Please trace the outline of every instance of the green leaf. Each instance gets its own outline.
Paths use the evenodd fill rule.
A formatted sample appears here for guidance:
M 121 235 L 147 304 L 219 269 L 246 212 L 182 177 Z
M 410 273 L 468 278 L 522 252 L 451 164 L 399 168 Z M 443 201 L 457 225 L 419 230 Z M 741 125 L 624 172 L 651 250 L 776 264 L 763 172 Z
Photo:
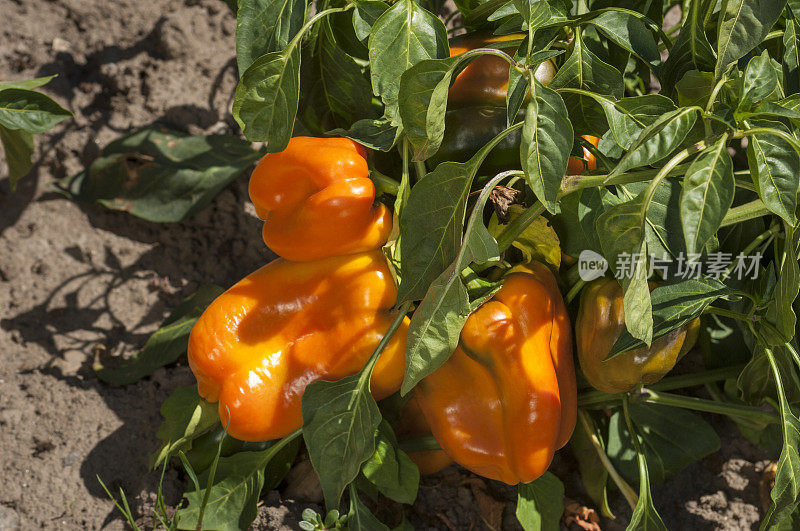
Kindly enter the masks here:
M 641 134 L 643 130 L 654 123 L 663 115 L 675 111 L 676 107 L 670 99 L 663 96 L 654 94 L 624 98 L 616 100 L 598 94 L 586 93 L 585 95 L 595 99 L 602 107 L 616 143 L 624 149 L 629 149 L 634 142 Z
M 341 129 L 335 129 L 329 132 L 330 135 L 347 137 L 369 148 L 385 152 L 391 150 L 395 145 L 399 136 L 400 132 L 399 128 L 392 125 L 388 118 L 384 117 L 378 120 L 364 119 L 354 122 L 349 130 Z
M 47 131 L 63 120 L 72 116 L 72 113 L 64 109 L 49 97 L 41 93 L 29 90 L 17 88 L 0 89 L 0 125 L 10 130 L 23 130 L 32 134 L 40 134 Z
M 774 380 L 770 368 L 769 360 L 762 346 L 758 343 L 754 348 L 752 357 L 740 374 L 736 383 L 744 401 L 753 405 L 761 405 L 766 397 L 776 401 L 779 399 L 775 390 Z M 800 396 L 800 390 L 796 387 L 794 381 L 795 369 L 789 350 L 783 345 L 778 345 L 771 348 L 782 379 L 782 386 L 786 393 L 788 399 L 794 403 Z
M 643 130 L 620 161 L 615 169 L 611 172 L 610 177 L 618 175 L 635 168 L 656 162 L 670 155 L 684 140 L 694 125 L 697 118 L 697 108 L 691 107 L 687 108 L 681 108 L 663 115 Z
M 781 344 L 791 341 L 795 337 L 797 320 L 794 310 L 793 304 L 800 290 L 800 268 L 798 264 L 797 243 L 800 232 L 784 222 L 784 234 L 781 252 L 778 261 L 778 282 L 776 286 L 773 299 L 767 309 L 766 317 L 774 326 L 780 337 L 776 340 Z
M 519 234 L 511 245 L 520 250 L 525 262 L 536 260 L 550 265 L 557 271 L 561 265 L 561 250 L 558 236 L 545 217 L 539 216 Z M 498 220 L 496 215 L 492 215 L 488 227 L 490 233 L 495 237 L 499 236 L 504 227 Z M 509 220 L 512 221 L 525 212 L 525 207 L 513 204 L 508 207 Z
M 236 55 L 239 72 L 244 73 L 258 57 L 271 52 L 278 52 L 284 49 L 301 28 L 304 22 L 307 8 L 304 0 L 238 0 L 238 8 L 236 30 Z
M 489 152 L 504 138 L 520 128 L 519 124 L 503 131 L 483 147 L 466 163 L 446 162 L 440 164 L 413 186 L 406 205 L 400 218 L 400 252 L 402 256 L 401 282 L 398 291 L 398 302 L 423 299 L 429 286 L 454 260 L 462 242 L 462 233 L 467 200 L 474 177 Z
M 783 73 L 783 87 L 786 95 L 790 95 L 800 93 L 800 42 L 798 42 L 798 32 L 800 29 L 800 25 L 791 8 L 787 4 L 786 13 L 786 25 L 783 37 L 784 50 L 782 63 Z
M 720 18 L 717 45 L 717 61 L 715 69 L 715 76 L 719 79 L 728 66 L 747 54 L 762 42 L 780 16 L 786 4 L 786 0 L 728 0 L 724 5 L 724 11 L 720 11 Z
M 400 0 L 382 14 L 374 24 L 371 31 L 368 44 L 373 92 L 380 96 L 386 107 L 387 116 L 395 117 L 397 113 L 399 86 L 402 74 L 412 66 L 422 60 L 449 57 L 449 50 L 445 26 L 436 16 L 424 9 L 412 0 Z
M 146 129 L 131 133 L 114 141 L 104 148 L 101 156 L 82 172 L 61 181 L 58 188 L 67 197 L 80 202 L 96 202 L 110 209 L 126 211 L 138 217 L 157 222 L 176 222 L 188 218 L 207 206 L 218 193 L 262 155 L 251 148 L 249 143 L 233 136 L 213 135 L 192 135 L 160 129 Z
M 714 78 L 713 73 L 694 70 L 690 70 L 685 73 L 675 86 L 679 105 L 683 107 L 694 106 L 705 107 L 716 83 Z
M 34 145 L 33 136 L 25 130 L 9 130 L 0 124 L 0 142 L 4 149 L 6 161 L 8 165 L 10 182 L 12 190 L 14 190 L 18 181 L 23 177 L 29 173 L 33 166 L 32 157 L 34 150 Z
M 452 58 L 423 60 L 413 66 L 402 74 L 399 89 L 399 111 L 404 129 L 410 142 L 414 148 L 413 160 L 425 160 L 438 151 L 444 136 L 448 91 L 455 68 L 464 61 L 460 55 Z
M 185 497 L 188 501 L 188 506 L 180 510 L 178 529 L 193 530 L 198 528 L 201 509 L 207 490 L 210 490 L 202 521 L 202 528 L 223 531 L 233 531 L 248 529 L 257 516 L 257 507 L 265 480 L 265 469 L 273 459 L 280 455 L 284 448 L 293 441 L 298 432 L 295 432 L 262 451 L 237 453 L 229 457 L 220 458 L 213 479 L 213 483 L 209 485 L 210 470 L 203 473 L 200 477 L 201 490 L 187 493 Z
M 660 73 L 663 89 L 668 95 L 673 93 L 673 89 L 678 81 L 684 79 L 686 73 L 692 70 L 702 72 L 713 70 L 716 63 L 716 55 L 707 38 L 704 28 L 705 6 L 707 2 L 697 1 L 689 2 L 689 11 L 679 34 L 672 47 Z M 702 101 L 703 107 L 706 102 Z
M 353 13 L 353 27 L 357 38 L 363 42 L 368 40 L 373 25 L 389 7 L 385 2 L 378 0 L 362 0 L 356 3 Z
M 160 449 L 151 456 L 150 464 L 152 469 L 159 467 L 168 457 L 173 456 L 179 451 L 187 451 L 191 446 L 192 440 L 210 428 L 219 421 L 218 413 L 216 405 L 207 402 L 199 396 L 196 384 L 177 388 L 162 404 L 160 411 L 164 419 L 157 432 L 157 436 L 163 443 Z
M 645 225 L 649 201 L 645 189 L 632 200 L 613 206 L 600 215 L 597 221 L 597 231 L 604 255 L 623 287 L 623 304 L 626 326 L 631 335 L 649 345 L 652 340 L 653 322 L 650 294 L 647 281 L 647 248 L 645 236 Z
M 558 71 L 548 86 L 549 89 L 575 88 L 598 94 L 609 95 L 617 99 L 622 97 L 624 90 L 622 75 L 616 68 L 606 63 L 585 46 L 578 31 L 573 46 L 573 51 Z M 580 131 L 602 131 L 604 126 L 602 112 L 596 103 L 574 95 L 565 94 L 565 103 L 570 112 L 570 119 L 574 128 Z
M 626 529 L 632 531 L 668 531 L 654 506 L 650 489 L 647 464 L 643 454 L 637 454 L 640 472 L 640 483 L 639 498 L 631 516 L 631 519 Z
M 519 484 L 517 501 L 516 514 L 517 519 L 525 531 L 557 531 L 561 528 L 559 522 L 564 509 L 564 487 L 562 483 L 556 476 L 549 472 L 545 472 L 544 474 L 532 482 Z
M 232 113 L 247 139 L 254 142 L 267 142 L 267 151 L 271 153 L 282 151 L 287 146 L 292 133 L 299 103 L 300 65 L 301 57 L 296 38 L 280 52 L 271 52 L 257 58 L 242 75 L 235 93 Z
M 542 204 L 553 214 L 557 211 L 557 199 L 562 179 L 566 172 L 569 158 L 573 143 L 573 130 L 564 101 L 558 93 L 537 83 L 533 95 L 527 107 L 520 146 L 520 157 L 526 181 Z
M 777 73 L 773 67 L 767 51 L 765 51 L 759 56 L 757 56 L 750 60 L 744 72 L 742 83 L 742 94 L 739 102 L 738 109 L 741 110 L 747 109 L 765 99 L 778 90 L 778 80 Z
M 648 253 L 655 258 L 675 260 L 680 257 L 680 252 L 686 252 L 680 217 L 680 196 L 682 187 L 679 181 L 675 179 L 665 179 L 657 187 L 648 207 L 645 225 L 645 237 L 647 244 Z M 650 183 L 646 181 L 617 186 L 619 199 L 630 199 L 647 189 Z M 612 203 L 612 194 L 605 195 L 607 202 Z
M 47 84 L 58 75 L 52 75 L 50 76 L 36 78 L 31 80 L 13 81 L 0 81 L 0 91 L 11 88 L 31 90 Z
M 772 523 L 779 523 L 786 518 L 790 517 L 800 502 L 800 455 L 797 450 L 800 446 L 800 420 L 791 409 L 782 388 L 780 372 L 772 353 L 767 353 L 772 368 L 773 376 L 776 380 L 776 387 L 780 409 L 783 444 L 780 456 L 778 460 L 775 482 L 770 494 L 772 502 L 761 523 L 760 529 L 767 529 Z
M 699 416 L 685 409 L 660 405 L 636 403 L 630 403 L 630 414 L 636 428 L 641 433 L 643 453 L 648 465 L 650 477 L 654 484 L 659 484 L 702 458 L 719 450 L 720 440 L 713 428 Z M 609 428 L 608 454 L 620 473 L 629 481 L 636 481 L 641 471 L 636 465 L 635 459 L 636 451 L 622 413 L 618 411 L 611 416 Z
M 347 519 L 348 529 L 352 531 L 389 531 L 389 527 L 378 520 L 360 500 L 355 487 L 351 485 L 350 492 L 350 511 Z
M 661 61 L 657 43 L 652 31 L 644 23 L 640 18 L 629 12 L 614 10 L 608 10 L 589 20 L 603 34 L 619 46 L 635 55 L 652 67 L 657 67 Z
M 464 243 L 452 264 L 434 280 L 410 321 L 406 351 L 406 369 L 400 392 L 405 395 L 420 381 L 443 364 L 456 348 L 463 325 L 472 309 L 467 290 L 461 278 L 461 272 L 472 263 L 483 264 L 500 257 L 497 243 L 483 223 L 483 211 L 490 192 L 503 176 L 497 175 L 484 187 L 474 206 L 465 234 Z
M 551 10 L 547 1 L 543 0 L 513 0 L 513 4 L 521 15 L 528 30 L 528 38 L 531 39 L 537 29 L 547 23 L 551 20 Z
M 800 159 L 791 144 L 782 138 L 771 134 L 758 133 L 749 137 L 747 152 L 751 175 L 758 194 L 768 209 L 792 225 L 796 222 L 797 195 L 800 188 Z M 776 129 L 785 130 L 785 127 L 778 123 L 771 124 Z
M 321 28 L 319 43 L 321 70 L 321 77 L 325 96 L 330 108 L 349 123 L 359 118 L 368 118 L 371 102 L 371 87 L 359 64 L 336 43 L 330 18 L 320 22 Z
M 213 285 L 204 285 L 183 301 L 148 339 L 142 350 L 114 367 L 99 366 L 95 368 L 98 377 L 105 382 L 120 385 L 131 384 L 153 373 L 156 369 L 175 362 L 187 349 L 189 335 L 193 326 L 208 305 L 223 292 L 223 288 Z
M 736 293 L 718 280 L 708 277 L 695 278 L 666 283 L 656 287 L 650 294 L 653 314 L 653 341 L 685 325 L 696 318 L 712 303 L 719 298 Z M 643 342 L 634 338 L 624 329 L 611 348 L 610 358 L 619 353 L 643 347 Z
M 732 158 L 727 150 L 727 136 L 723 136 L 717 143 L 703 151 L 691 164 L 684 177 L 680 205 L 680 212 L 687 251 L 691 253 L 701 253 L 709 239 L 715 235 L 733 202 L 735 187 Z
M 319 477 L 328 508 L 337 507 L 345 487 L 355 479 L 363 463 L 371 457 L 375 450 L 374 434 L 381 420 L 381 414 L 369 390 L 369 374 L 363 371 L 334 382 L 318 380 L 310 384 L 304 391 L 301 402 L 303 417 L 303 434 L 312 464 Z
M 362 465 L 362 473 L 384 496 L 400 503 L 413 504 L 416 498 L 419 482 L 419 470 L 404 451 L 399 449 L 396 438 L 390 425 L 384 419 L 378 427 L 374 454 Z
M 602 249 L 597 232 L 597 220 L 605 210 L 603 203 L 603 196 L 610 193 L 604 189 L 594 188 L 587 188 L 568 194 L 560 200 L 561 213 L 553 217 L 552 223 L 558 235 L 563 252 L 571 256 L 578 256 L 583 250 L 590 250 L 600 253 Z

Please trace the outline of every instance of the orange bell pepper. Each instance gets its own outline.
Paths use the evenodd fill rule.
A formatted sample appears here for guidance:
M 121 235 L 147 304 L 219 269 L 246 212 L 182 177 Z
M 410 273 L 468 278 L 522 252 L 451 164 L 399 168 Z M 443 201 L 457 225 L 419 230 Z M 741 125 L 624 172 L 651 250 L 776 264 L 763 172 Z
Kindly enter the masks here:
M 296 261 L 305 261 L 361 252 L 381 247 L 387 241 L 392 225 L 391 213 L 385 205 L 375 202 L 375 187 L 370 179 L 364 148 L 347 138 L 327 138 L 293 137 L 284 151 L 265 155 L 252 173 L 249 186 L 250 197 L 256 208 L 257 215 L 264 220 L 263 238 L 268 247 L 281 257 Z
M 198 381 L 199 394 L 206 400 L 219 403 L 220 419 L 233 437 L 247 442 L 281 438 L 302 425 L 301 397 L 306 386 L 317 379 L 334 381 L 356 373 L 362 368 L 393 320 L 396 286 L 381 250 L 309 262 L 290 262 L 279 259 L 255 271 L 217 298 L 203 313 L 190 334 L 188 353 L 190 366 Z M 409 320 L 405 318 L 401 326 L 377 361 L 371 380 L 371 390 L 378 400 L 398 390 L 404 375 L 404 354 Z
M 442 448 L 453 460 L 479 475 L 513 484 L 532 481 L 546 471 L 556 450 L 567 443 L 575 426 L 577 400 L 569 318 L 554 277 L 547 267 L 538 263 L 513 268 L 496 295 L 469 316 L 462 331 L 459 345 L 447 362 L 417 385 L 415 393 L 433 434 Z

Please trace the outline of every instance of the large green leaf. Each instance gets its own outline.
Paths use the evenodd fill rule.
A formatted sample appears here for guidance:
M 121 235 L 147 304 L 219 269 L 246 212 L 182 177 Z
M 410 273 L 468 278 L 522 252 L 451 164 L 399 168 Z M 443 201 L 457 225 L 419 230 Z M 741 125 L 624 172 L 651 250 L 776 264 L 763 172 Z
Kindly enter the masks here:
M 657 67 L 661 61 L 657 43 L 652 30 L 648 28 L 640 18 L 630 12 L 615 10 L 607 10 L 588 20 L 603 34 L 619 46 L 635 55 L 652 67 Z
M 786 21 L 786 25 L 783 37 L 784 51 L 782 60 L 783 76 L 783 85 L 786 96 L 790 95 L 800 93 L 800 42 L 798 42 L 798 31 L 800 31 L 800 23 L 793 12 L 787 4 Z
M 719 78 L 729 65 L 744 56 L 761 43 L 779 17 L 786 4 L 786 0 L 728 0 L 724 4 L 724 11 L 720 11 L 720 18 L 717 45 L 717 61 L 714 74 Z
M 532 482 L 519 484 L 516 511 L 517 520 L 525 531 L 558 531 L 560 527 L 560 519 L 564 509 L 564 487 L 562 483 L 556 476 L 549 472 L 545 472 L 544 474 Z
M 693 70 L 702 72 L 713 70 L 716 63 L 716 55 L 706 35 L 704 28 L 704 12 L 703 8 L 708 2 L 694 1 L 689 3 L 689 11 L 678 36 L 669 52 L 669 55 L 663 66 L 661 73 L 662 87 L 667 94 L 673 94 L 677 82 L 683 78 L 687 72 Z
M 500 257 L 497 243 L 483 223 L 483 211 L 490 192 L 503 176 L 497 176 L 487 183 L 475 204 L 465 232 L 464 243 L 451 265 L 434 280 L 422 301 L 412 316 L 409 328 L 406 352 L 406 370 L 400 393 L 406 394 L 420 381 L 439 367 L 448 359 L 457 346 L 461 329 L 469 314 L 474 308 L 470 303 L 468 293 L 460 273 L 472 263 L 482 264 Z
M 61 107 L 49 97 L 41 93 L 29 90 L 17 88 L 0 88 L 0 125 L 10 130 L 23 130 L 34 135 L 44 133 L 63 120 L 73 115 Z
M 368 119 L 362 119 L 353 123 L 349 129 L 335 129 L 329 132 L 330 135 L 342 136 L 349 138 L 369 148 L 385 152 L 390 150 L 395 146 L 401 130 L 396 126 L 392 125 L 390 120 L 386 116 L 376 120 Z
M 330 18 L 320 22 L 321 28 L 319 44 L 321 71 L 321 79 L 326 99 L 331 109 L 350 124 L 359 118 L 368 119 L 371 106 L 371 87 L 369 81 L 362 71 L 361 67 L 355 59 L 343 50 L 337 42 L 332 29 Z
M 732 204 L 735 188 L 732 159 L 727 150 L 727 137 L 723 136 L 715 145 L 709 147 L 691 164 L 684 177 L 680 206 L 680 212 L 687 251 L 691 253 L 701 253 L 707 241 L 715 235 L 725 215 Z
M 624 89 L 622 75 L 616 68 L 604 62 L 585 45 L 580 33 L 576 33 L 572 52 L 549 84 L 549 89 L 572 88 L 582 89 L 594 93 L 612 96 L 616 98 L 622 97 Z M 595 102 L 571 94 L 565 96 L 565 103 L 569 111 L 572 124 L 574 128 L 580 131 L 602 131 L 604 121 L 601 110 Z
M 297 36 L 280 52 L 271 52 L 258 57 L 242 75 L 236 90 L 232 112 L 247 139 L 256 142 L 267 142 L 267 151 L 272 153 L 282 151 L 287 146 L 293 130 L 299 102 L 300 68 L 301 56 Z
M 747 150 L 747 154 L 752 178 L 760 197 L 768 209 L 792 225 L 796 222 L 797 195 L 800 185 L 800 159 L 791 144 L 782 138 L 772 134 L 760 133 L 750 136 Z M 770 123 L 774 128 L 786 131 L 784 126 L 778 123 Z
M 800 289 L 800 267 L 798 263 L 797 243 L 800 232 L 794 227 L 784 222 L 784 235 L 779 256 L 777 261 L 778 273 L 778 280 L 774 293 L 774 297 L 767 309 L 766 318 L 773 323 L 779 337 L 773 339 L 771 335 L 766 336 L 772 339 L 773 344 L 783 344 L 792 340 L 796 333 L 796 317 L 793 305 Z
M 188 530 L 199 529 L 202 522 L 202 528 L 223 531 L 235 531 L 249 528 L 258 513 L 258 506 L 265 480 L 265 469 L 272 460 L 281 456 L 282 452 L 294 439 L 296 433 L 280 440 L 265 450 L 254 452 L 240 452 L 228 457 L 220 458 L 212 482 L 209 486 L 210 469 L 199 476 L 200 489 L 185 494 L 189 506 L 180 510 L 177 529 Z M 207 494 L 208 501 L 203 512 L 201 508 Z M 204 515 L 200 523 L 201 511 Z
M 98 377 L 105 382 L 121 385 L 133 383 L 153 373 L 156 369 L 177 361 L 182 354 L 186 352 L 190 332 L 195 323 L 208 305 L 223 292 L 223 288 L 213 285 L 204 285 L 183 301 L 148 339 L 142 350 L 113 367 L 100 366 L 95 368 Z
M 653 323 L 650 294 L 647 281 L 648 260 L 645 228 L 649 199 L 646 189 L 632 199 L 613 206 L 600 215 L 597 221 L 597 231 L 604 255 L 623 287 L 623 303 L 626 326 L 631 335 L 649 345 L 652 339 Z
M 332 509 L 338 506 L 344 489 L 356 478 L 363 463 L 371 457 L 375 450 L 374 434 L 381 421 L 381 414 L 369 390 L 369 374 L 363 371 L 334 382 L 319 380 L 309 385 L 304 391 L 301 403 L 303 415 L 303 434 L 312 464 L 319 477 L 327 507 Z
M 61 181 L 59 187 L 62 193 L 77 201 L 99 203 L 108 208 L 125 211 L 144 219 L 159 222 L 174 222 L 183 220 L 207 206 L 219 192 L 259 158 L 260 153 L 253 150 L 249 143 L 233 136 L 213 135 L 193 135 L 158 129 L 147 129 L 131 133 L 114 141 L 104 148 L 101 155 L 84 171 Z
M 568 162 L 573 143 L 573 131 L 564 102 L 558 93 L 541 85 L 537 80 L 532 98 L 527 107 L 520 146 L 520 158 L 527 183 L 541 202 L 552 213 L 557 212 L 557 201 L 562 179 L 566 172 Z
M 162 404 L 160 411 L 164 419 L 157 432 L 157 436 L 162 442 L 162 447 L 151 456 L 151 468 L 158 468 L 169 456 L 175 456 L 178 450 L 186 451 L 191 445 L 191 441 L 199 435 L 217 423 L 219 419 L 216 405 L 208 403 L 199 396 L 196 384 L 177 388 Z
M 350 492 L 350 509 L 347 520 L 347 528 L 351 531 L 389 531 L 389 527 L 379 521 L 360 500 L 355 487 L 351 485 Z
M 12 190 L 16 188 L 17 181 L 29 173 L 33 166 L 32 156 L 34 151 L 34 145 L 33 136 L 25 130 L 9 130 L 0 124 L 0 143 L 3 147 L 7 164 L 9 169 L 9 176 Z
M 414 149 L 413 160 L 425 160 L 435 153 L 441 144 L 444 134 L 448 91 L 455 67 L 463 61 L 458 56 L 453 58 L 423 60 L 413 66 L 402 74 L 399 90 L 399 111 L 406 134 Z
M 413 504 L 416 499 L 419 481 L 419 470 L 404 451 L 399 448 L 396 438 L 390 425 L 384 419 L 378 428 L 374 454 L 362 465 L 362 474 L 385 496 L 400 503 Z
M 782 386 L 780 372 L 772 353 L 767 354 L 775 380 L 781 418 L 781 426 L 783 437 L 783 444 L 777 466 L 775 482 L 770 494 L 772 502 L 761 523 L 760 529 L 767 529 L 772 524 L 776 524 L 790 517 L 800 502 L 800 454 L 798 450 L 800 446 L 800 420 L 790 407 Z
M 636 429 L 642 437 L 642 448 L 648 465 L 650 480 L 658 485 L 700 459 L 717 451 L 720 446 L 720 439 L 712 427 L 699 416 L 685 409 L 652 404 L 631 403 L 630 414 Z M 636 451 L 621 411 L 617 411 L 611 416 L 609 428 L 608 454 L 620 473 L 629 481 L 635 482 L 640 472 L 635 460 Z
M 58 75 L 50 75 L 52 76 L 41 77 L 30 80 L 12 81 L 0 81 L 0 91 L 5 89 L 14 88 L 31 90 L 47 84 Z
M 467 200 L 474 177 L 489 152 L 506 136 L 520 128 L 520 123 L 512 128 L 506 129 L 478 151 L 470 160 L 464 163 L 446 162 L 440 164 L 413 186 L 407 203 L 400 218 L 400 251 L 402 259 L 401 281 L 398 294 L 398 301 L 419 300 L 423 298 L 429 286 L 454 260 L 462 242 L 462 233 Z
M 386 106 L 387 115 L 394 118 L 397 114 L 399 88 L 402 74 L 412 66 L 422 60 L 449 57 L 449 50 L 445 26 L 437 17 L 412 0 L 400 0 L 382 14 L 372 27 L 368 44 L 373 92 L 381 97 Z
M 236 55 L 239 73 L 244 73 L 257 58 L 265 54 L 283 50 L 298 32 L 303 25 L 307 9 L 305 0 L 238 0 L 236 35 Z
M 571 256 L 578 256 L 583 250 L 590 250 L 600 253 L 602 250 L 597 232 L 597 219 L 605 210 L 602 198 L 608 191 L 597 188 L 587 188 L 568 194 L 560 200 L 560 213 L 552 218 L 552 224 L 558 235 L 562 251 Z
M 662 116 L 642 131 L 610 175 L 615 176 L 635 168 L 656 162 L 668 156 L 682 143 L 693 126 L 697 118 L 697 108 L 680 108 Z
M 744 73 L 742 80 L 742 92 L 738 107 L 739 110 L 747 109 L 767 98 L 774 93 L 779 92 L 777 71 L 773 68 L 769 54 L 765 51 L 761 55 L 755 57 L 749 61 Z

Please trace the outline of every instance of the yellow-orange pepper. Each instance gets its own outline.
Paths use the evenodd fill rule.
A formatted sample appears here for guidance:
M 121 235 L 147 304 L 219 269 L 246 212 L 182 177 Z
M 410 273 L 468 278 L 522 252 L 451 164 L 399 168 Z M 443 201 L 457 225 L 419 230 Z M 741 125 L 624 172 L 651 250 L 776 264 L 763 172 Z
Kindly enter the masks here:
M 479 475 L 513 484 L 532 481 L 545 472 L 557 450 L 569 440 L 576 421 L 577 403 L 569 318 L 554 277 L 547 267 L 538 263 L 514 267 L 494 297 L 469 316 L 462 331 L 459 346 L 447 362 L 417 385 L 415 393 L 433 434 L 442 448 L 453 460 Z
M 684 354 L 689 351 L 696 341 L 699 331 L 699 320 L 695 320 L 687 325 L 653 341 L 650 348 L 642 348 L 622 353 L 604 362 L 617 339 L 625 328 L 622 287 L 615 279 L 602 278 L 592 282 L 584 289 L 575 328 L 578 357 L 583 374 L 593 387 L 606 393 L 621 393 L 629 391 L 639 384 L 652 384 L 664 377 Z M 651 291 L 656 284 L 650 284 Z
M 381 250 L 307 262 L 291 262 L 279 259 L 252 273 L 220 296 L 204 312 L 191 332 L 188 351 L 190 367 L 196 376 L 200 395 L 210 402 L 219 401 L 219 414 L 224 426 L 230 420 L 228 431 L 235 438 L 247 441 L 279 439 L 302 425 L 301 397 L 306 386 L 317 379 L 337 380 L 360 371 L 393 320 L 396 286 Z M 399 389 L 404 373 L 404 356 L 408 323 L 407 317 L 375 364 L 370 388 L 377 399 L 384 398 Z
M 258 216 L 264 220 L 263 238 L 268 247 L 280 256 L 289 260 L 304 261 L 355 253 L 378 248 L 387 241 L 392 225 L 391 213 L 385 205 L 375 203 L 375 187 L 371 181 L 363 147 L 346 138 L 293 137 L 284 151 L 265 155 L 255 169 L 250 179 L 249 192 Z

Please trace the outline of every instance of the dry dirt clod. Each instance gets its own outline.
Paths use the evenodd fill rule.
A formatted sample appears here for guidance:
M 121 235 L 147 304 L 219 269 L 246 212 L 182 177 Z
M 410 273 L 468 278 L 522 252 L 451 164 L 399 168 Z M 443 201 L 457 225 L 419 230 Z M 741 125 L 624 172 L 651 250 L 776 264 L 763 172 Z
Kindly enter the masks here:
M 461 483 L 469 485 L 473 495 L 478 505 L 480 517 L 488 528 L 494 531 L 498 531 L 502 528 L 503 512 L 505 504 L 490 495 L 484 481 L 476 477 L 470 477 Z
M 565 497 L 564 504 L 564 523 L 568 526 L 575 523 L 581 530 L 588 531 L 601 531 L 600 522 L 600 518 L 595 510 L 582 505 L 576 501 Z

